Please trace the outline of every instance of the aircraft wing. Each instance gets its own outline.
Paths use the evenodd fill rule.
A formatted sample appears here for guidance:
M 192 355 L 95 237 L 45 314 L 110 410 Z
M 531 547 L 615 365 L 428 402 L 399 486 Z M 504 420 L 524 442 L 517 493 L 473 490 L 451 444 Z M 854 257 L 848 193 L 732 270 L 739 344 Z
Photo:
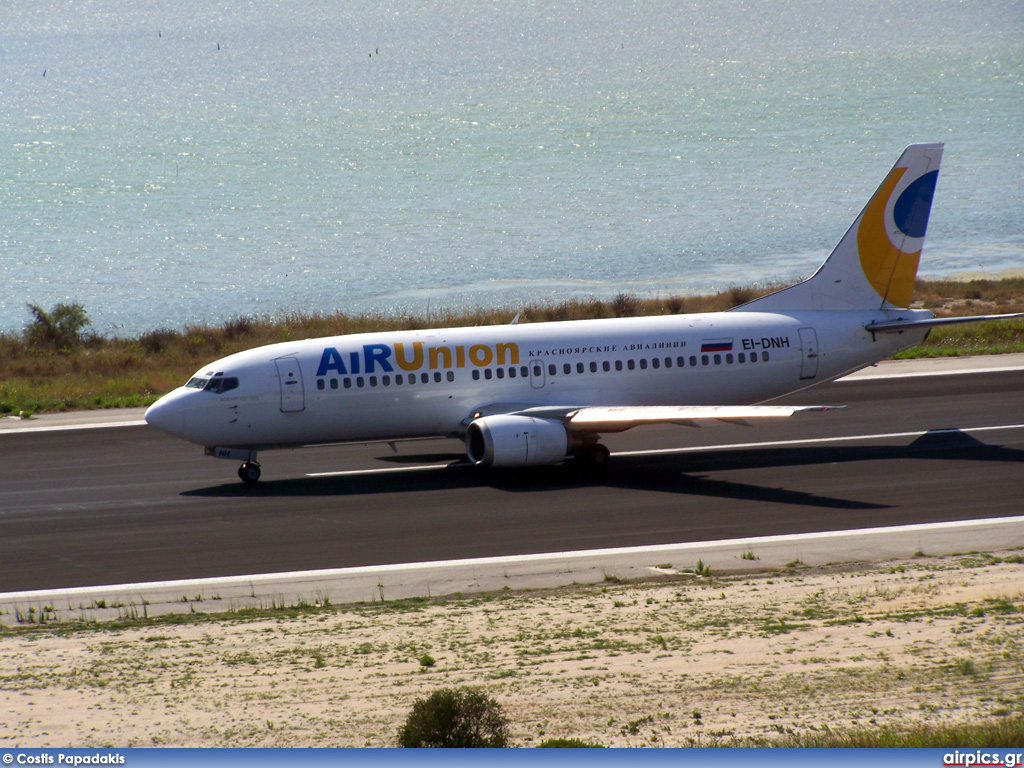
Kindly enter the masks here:
M 640 425 L 667 423 L 695 427 L 699 427 L 722 422 L 750 426 L 752 422 L 767 419 L 788 418 L 798 413 L 840 410 L 846 406 L 811 406 L 732 405 L 726 406 L 638 406 L 604 407 L 589 406 L 573 409 L 562 407 L 537 407 L 518 411 L 514 415 L 561 419 L 568 430 L 578 433 L 600 433 L 621 432 Z

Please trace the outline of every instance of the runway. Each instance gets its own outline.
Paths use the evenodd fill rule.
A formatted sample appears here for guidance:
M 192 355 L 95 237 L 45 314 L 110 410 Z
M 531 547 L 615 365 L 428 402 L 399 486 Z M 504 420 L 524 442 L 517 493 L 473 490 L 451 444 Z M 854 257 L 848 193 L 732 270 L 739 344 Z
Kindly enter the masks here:
M 849 405 L 846 411 L 808 414 L 768 427 L 641 428 L 605 439 L 615 456 L 611 467 L 598 478 L 587 478 L 564 466 L 521 472 L 482 472 L 453 464 L 463 453 L 459 441 L 435 440 L 399 444 L 397 455 L 382 443 L 262 453 L 263 481 L 253 489 L 237 480 L 234 463 L 205 458 L 200 449 L 141 426 L 101 429 L 0 433 L 0 593 L 59 588 L 671 544 L 1019 515 L 1024 494 L 1024 370 L 872 380 L 826 384 L 790 399 L 794 402 Z

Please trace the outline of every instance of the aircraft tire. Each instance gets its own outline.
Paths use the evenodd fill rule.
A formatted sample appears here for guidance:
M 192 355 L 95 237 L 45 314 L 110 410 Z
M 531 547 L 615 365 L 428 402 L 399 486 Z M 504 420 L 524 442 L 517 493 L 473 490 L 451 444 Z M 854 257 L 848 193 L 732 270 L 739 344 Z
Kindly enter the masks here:
M 252 485 L 258 482 L 261 476 L 261 470 L 259 465 L 253 462 L 245 462 L 239 467 L 238 474 L 240 478 L 247 484 Z

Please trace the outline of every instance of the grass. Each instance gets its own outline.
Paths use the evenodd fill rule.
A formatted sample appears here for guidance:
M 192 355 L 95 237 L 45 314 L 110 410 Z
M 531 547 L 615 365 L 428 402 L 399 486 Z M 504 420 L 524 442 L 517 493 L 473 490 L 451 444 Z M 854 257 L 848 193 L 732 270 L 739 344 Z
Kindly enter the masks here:
M 288 314 L 273 318 L 234 318 L 218 326 L 190 325 L 179 331 L 158 329 L 130 338 L 87 335 L 80 344 L 62 349 L 36 342 L 30 332 L 0 334 L 0 414 L 146 406 L 187 379 L 204 364 L 237 351 L 267 344 L 325 336 L 395 330 L 505 324 L 519 311 L 522 323 L 723 311 L 773 291 L 776 287 L 756 288 L 735 287 L 714 295 L 644 299 L 623 293 L 609 301 L 592 299 L 514 308 L 483 309 L 427 316 L 408 316 L 325 314 Z M 915 306 L 924 306 L 939 316 L 1024 312 L 1024 278 L 996 280 L 956 281 L 917 281 Z M 924 344 L 897 356 L 901 358 L 1024 352 L 1024 322 L 1012 321 L 934 329 Z
M 1019 750 L 1024 741 L 1024 717 L 1019 716 L 995 719 L 990 722 L 922 727 L 907 730 L 883 726 L 870 729 L 861 729 L 846 731 L 829 731 L 796 733 L 777 740 L 745 740 L 745 743 L 723 744 L 723 746 L 744 746 L 830 748 L 941 748 L 982 749 L 1007 748 Z

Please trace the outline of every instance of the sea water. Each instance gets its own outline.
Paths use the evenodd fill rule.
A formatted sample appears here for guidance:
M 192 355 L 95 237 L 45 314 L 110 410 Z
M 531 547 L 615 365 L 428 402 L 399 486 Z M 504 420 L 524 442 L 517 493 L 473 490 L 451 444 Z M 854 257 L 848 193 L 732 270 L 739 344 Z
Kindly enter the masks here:
M 275 2 L 194 0 L 5 0 L 0 11 L 0 331 L 19 331 L 30 317 L 26 305 L 81 301 L 100 334 L 123 335 L 245 316 L 306 312 L 438 313 L 478 306 L 508 307 L 577 297 L 682 293 L 795 280 L 812 272 L 842 235 L 907 143 L 941 141 L 947 144 L 921 269 L 929 275 L 1024 268 L 1024 3 L 1007 2 L 670 0 L 388 0 Z

